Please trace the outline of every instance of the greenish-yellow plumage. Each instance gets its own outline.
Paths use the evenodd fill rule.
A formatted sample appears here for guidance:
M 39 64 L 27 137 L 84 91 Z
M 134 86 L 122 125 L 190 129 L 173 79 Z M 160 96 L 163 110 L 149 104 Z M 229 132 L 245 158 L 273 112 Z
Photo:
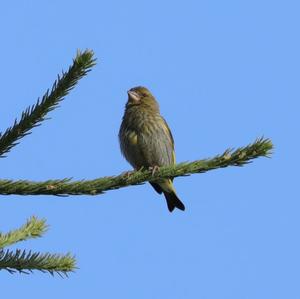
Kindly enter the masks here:
M 170 130 L 164 118 L 160 115 L 159 106 L 154 97 L 148 89 L 144 87 L 136 87 L 128 90 L 128 99 L 119 133 L 119 138 L 121 150 L 128 162 L 137 170 L 141 168 L 152 168 L 175 164 L 174 141 Z M 164 193 L 167 203 L 170 213 L 176 208 L 184 210 L 184 206 L 177 196 L 173 184 L 172 179 L 166 179 L 150 183 L 159 194 Z

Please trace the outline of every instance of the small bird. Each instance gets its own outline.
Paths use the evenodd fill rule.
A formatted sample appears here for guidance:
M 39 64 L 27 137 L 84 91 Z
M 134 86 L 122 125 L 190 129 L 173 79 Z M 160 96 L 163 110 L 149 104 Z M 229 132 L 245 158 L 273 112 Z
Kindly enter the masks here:
M 139 86 L 133 88 L 128 91 L 128 100 L 125 107 L 125 111 L 119 133 L 119 139 L 121 151 L 125 158 L 133 167 L 136 170 L 143 168 L 155 170 L 161 166 L 174 165 L 175 163 L 174 140 L 170 130 L 165 120 L 160 114 L 159 106 L 155 98 L 147 88 Z M 164 179 L 156 181 L 151 181 L 150 184 L 159 194 L 163 193 L 166 199 L 168 208 L 171 213 L 176 208 L 185 211 L 185 206 L 177 196 L 173 183 L 173 179 Z

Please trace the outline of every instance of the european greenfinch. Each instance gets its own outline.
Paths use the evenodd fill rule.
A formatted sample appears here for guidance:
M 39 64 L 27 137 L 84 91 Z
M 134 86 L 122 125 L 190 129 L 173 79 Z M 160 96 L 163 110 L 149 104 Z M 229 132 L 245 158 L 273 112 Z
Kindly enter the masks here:
M 160 167 L 175 164 L 174 141 L 170 130 L 165 120 L 160 114 L 159 106 L 155 98 L 147 88 L 139 86 L 128 90 L 128 100 L 125 107 L 125 111 L 119 133 L 119 138 L 121 151 L 128 162 L 132 165 L 136 171 L 142 168 L 155 170 Z M 151 186 L 160 194 L 163 193 L 166 199 L 168 208 L 171 213 L 176 208 L 181 210 L 185 210 L 185 206 L 177 196 L 173 183 L 173 179 L 163 179 L 156 181 L 150 181 Z

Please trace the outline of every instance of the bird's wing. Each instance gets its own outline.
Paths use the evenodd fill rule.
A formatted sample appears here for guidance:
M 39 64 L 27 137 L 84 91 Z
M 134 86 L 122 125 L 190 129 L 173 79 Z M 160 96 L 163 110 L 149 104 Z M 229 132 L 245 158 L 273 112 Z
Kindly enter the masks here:
M 173 147 L 174 149 L 174 139 L 170 129 L 165 119 L 163 118 L 162 118 L 164 126 L 165 126 L 171 140 Z
M 172 161 L 174 165 L 176 162 L 175 152 L 174 145 L 174 139 L 170 129 L 165 119 L 163 117 L 162 119 L 163 121 L 168 133 L 171 140 L 172 146 Z
M 170 130 L 166 122 L 163 118 L 159 118 L 156 121 L 155 127 L 154 125 L 151 130 L 146 130 L 141 132 L 138 136 L 138 146 L 143 157 L 144 165 L 149 167 L 152 166 L 160 166 L 171 165 L 175 163 L 174 154 L 174 143 L 172 135 Z

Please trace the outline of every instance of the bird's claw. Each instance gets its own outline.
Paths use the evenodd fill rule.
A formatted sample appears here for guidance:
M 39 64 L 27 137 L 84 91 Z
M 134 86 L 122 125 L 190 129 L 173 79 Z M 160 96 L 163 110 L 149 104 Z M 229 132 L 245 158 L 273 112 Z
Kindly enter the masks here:
M 136 171 L 140 171 L 143 170 L 144 167 L 140 167 L 142 168 L 131 170 L 133 171 L 126 171 L 122 173 L 121 172 L 121 176 L 123 176 L 127 178 L 125 179 L 129 179 L 131 175 L 132 176 Z
M 156 172 L 160 169 L 160 167 L 156 165 L 157 166 L 149 167 L 149 171 L 151 171 L 152 175 L 153 176 L 154 176 Z
M 121 172 L 121 176 L 123 176 L 127 179 L 131 177 L 130 176 L 135 172 L 133 171 L 126 171 L 122 173 Z

